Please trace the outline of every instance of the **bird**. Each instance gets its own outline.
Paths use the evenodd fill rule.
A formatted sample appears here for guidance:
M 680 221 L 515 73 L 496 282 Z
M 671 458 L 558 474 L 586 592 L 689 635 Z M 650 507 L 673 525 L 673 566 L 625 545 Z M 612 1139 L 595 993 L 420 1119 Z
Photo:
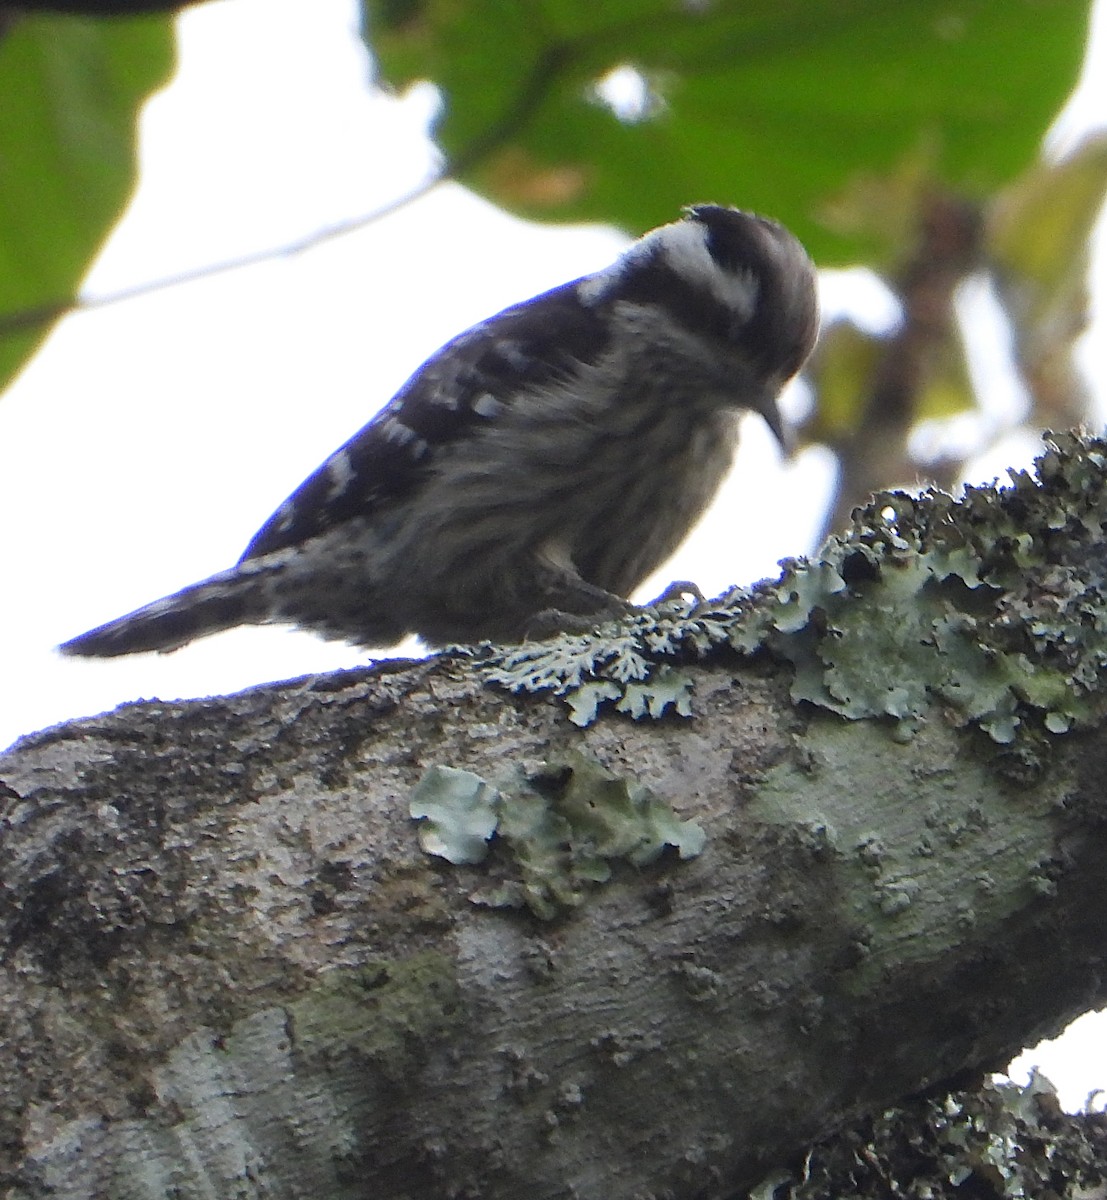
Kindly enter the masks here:
M 172 650 L 211 633 L 243 624 L 286 623 L 364 647 L 388 647 L 415 633 L 429 646 L 516 641 L 625 614 L 632 591 L 673 553 L 713 497 L 731 465 L 743 413 L 758 413 L 783 442 L 778 395 L 814 348 L 819 322 L 816 269 L 797 237 L 772 219 L 719 204 L 698 204 L 633 243 L 613 264 L 503 310 L 455 337 L 428 359 L 374 417 L 309 476 L 258 531 L 235 566 L 71 639 L 58 648 L 68 656 L 108 656 Z

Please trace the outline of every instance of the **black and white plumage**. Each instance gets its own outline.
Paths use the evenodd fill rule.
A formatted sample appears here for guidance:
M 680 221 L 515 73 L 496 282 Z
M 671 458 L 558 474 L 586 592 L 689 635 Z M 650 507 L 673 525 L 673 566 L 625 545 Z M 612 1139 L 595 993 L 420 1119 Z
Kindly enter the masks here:
M 819 325 L 814 268 L 798 240 L 773 221 L 729 208 L 704 204 L 640 239 L 611 266 L 510 308 L 454 338 L 425 363 L 382 411 L 310 476 L 254 537 L 237 566 L 64 643 L 62 651 L 78 656 L 173 649 L 198 637 L 239 624 L 285 622 L 367 646 L 389 646 L 413 631 L 429 643 L 517 640 L 564 617 L 588 620 L 626 610 L 625 597 L 672 553 L 714 495 L 731 462 L 740 414 L 752 409 L 781 434 L 777 395 L 811 351 Z

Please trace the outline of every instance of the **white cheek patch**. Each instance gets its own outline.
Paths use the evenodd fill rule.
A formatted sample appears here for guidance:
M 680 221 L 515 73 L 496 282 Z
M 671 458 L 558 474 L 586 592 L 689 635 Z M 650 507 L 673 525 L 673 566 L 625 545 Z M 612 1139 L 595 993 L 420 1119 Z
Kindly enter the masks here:
M 685 220 L 661 228 L 648 236 L 645 242 L 656 238 L 663 256 L 671 267 L 685 279 L 706 288 L 710 294 L 731 310 L 743 321 L 747 321 L 755 311 L 760 287 L 754 272 L 748 270 L 730 271 L 719 265 L 712 256 L 707 246 L 707 229 L 700 222 Z
M 593 307 L 607 299 L 629 272 L 648 268 L 649 260 L 656 254 L 672 269 L 688 282 L 705 290 L 744 323 L 752 317 L 758 301 L 760 286 L 755 273 L 750 270 L 729 271 L 716 262 L 707 247 L 707 229 L 699 222 L 687 219 L 654 230 L 635 243 L 612 267 L 581 280 L 577 286 L 578 296 L 584 306 Z

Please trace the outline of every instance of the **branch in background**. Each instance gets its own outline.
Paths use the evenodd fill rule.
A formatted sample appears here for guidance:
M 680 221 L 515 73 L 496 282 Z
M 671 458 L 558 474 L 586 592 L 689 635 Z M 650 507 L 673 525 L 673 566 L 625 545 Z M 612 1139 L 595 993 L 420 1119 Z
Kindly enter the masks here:
M 449 168 L 443 170 L 402 196 L 372 212 L 316 231 L 295 241 L 159 279 L 135 285 L 103 296 L 63 300 L 14 313 L 0 316 L 0 338 L 31 331 L 67 315 L 100 309 L 161 291 L 310 250 L 330 240 L 348 235 L 367 227 L 428 194 L 453 175 Z
M 323 229 L 290 243 L 137 285 L 100 297 L 64 299 L 9 314 L 0 314 L 0 339 L 35 330 L 71 314 L 95 310 L 150 294 L 309 250 L 330 240 L 356 232 L 394 213 L 431 192 L 442 183 L 464 175 L 518 132 L 556 79 L 571 55 L 571 47 L 552 42 L 538 58 L 531 74 L 508 110 L 434 175 L 403 195 L 372 212 Z M 0 6 L 0 33 L 6 16 L 15 10 Z
M 851 511 L 874 493 L 892 484 L 909 484 L 918 477 L 919 467 L 908 455 L 907 439 L 918 418 L 921 397 L 943 359 L 958 342 L 953 303 L 957 286 L 978 266 L 981 256 L 982 220 L 979 206 L 954 196 L 933 194 L 922 210 L 917 250 L 891 285 L 902 306 L 904 320 L 896 332 L 885 342 L 872 379 L 868 399 L 849 433 L 830 443 L 839 460 L 838 490 L 823 533 L 846 527 Z M 927 480 L 947 490 L 956 480 L 963 465 L 960 459 L 948 459 L 927 465 Z

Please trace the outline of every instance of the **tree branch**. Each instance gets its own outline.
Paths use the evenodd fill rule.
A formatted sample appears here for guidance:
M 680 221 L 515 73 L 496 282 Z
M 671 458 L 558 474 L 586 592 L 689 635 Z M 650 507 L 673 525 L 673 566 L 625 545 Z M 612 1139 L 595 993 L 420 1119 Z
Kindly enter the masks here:
M 1098 784 L 1107 743 L 1098 733 L 1073 748 L 1034 796 L 1003 782 L 965 739 L 936 723 L 905 747 L 876 725 L 791 717 L 776 682 L 715 669 L 697 675 L 697 721 L 687 729 L 607 721 L 580 735 L 548 705 L 503 701 L 443 662 L 382 676 L 366 670 L 182 706 L 146 704 L 27 740 L 5 760 L 3 943 L 9 974 L 2 1002 L 5 1174 L 27 1197 L 110 1195 L 116 1178 L 151 1180 L 132 1195 L 159 1197 L 168 1170 L 182 1197 L 229 1193 L 250 1173 L 274 1195 L 377 1196 L 517 1195 L 715 1195 L 750 1184 L 847 1116 L 981 1068 L 1000 1068 L 1017 1050 L 1104 999 L 1102 908 L 1107 876 Z M 618 876 L 558 922 L 472 904 L 507 868 L 453 868 L 420 852 L 404 804 L 423 767 L 443 760 L 495 779 L 505 760 L 531 765 L 582 745 L 615 771 L 646 783 L 709 831 L 701 858 Z
M 106 295 L 62 300 L 0 316 L 0 338 L 9 337 L 36 329 L 69 314 L 96 310 L 158 292 L 277 259 L 300 254 L 332 240 L 361 230 L 428 194 L 452 176 L 449 171 L 444 170 L 374 211 L 315 231 L 293 241 L 170 276 L 137 284 Z
M 903 324 L 883 344 L 861 413 L 849 431 L 829 441 L 840 463 L 835 498 L 827 513 L 823 535 L 847 527 L 852 509 L 889 483 L 905 484 L 916 478 L 919 468 L 908 453 L 908 437 L 917 420 L 920 401 L 939 364 L 958 349 L 953 303 L 957 287 L 980 262 L 982 219 L 978 206 L 949 195 L 931 194 L 920 215 L 919 244 L 891 286 L 903 305 Z M 953 487 L 964 464 L 952 458 L 927 465 L 927 479 L 940 487 Z
M 613 715 L 578 730 L 559 701 L 492 691 L 488 664 L 448 658 L 389 664 L 184 704 L 143 703 L 27 738 L 0 761 L 4 826 L 0 849 L 0 940 L 6 964 L 0 1047 L 0 1175 L 22 1199 L 115 1195 L 200 1197 L 250 1186 L 274 1197 L 444 1196 L 722 1196 L 752 1185 L 841 1121 L 937 1084 L 1003 1066 L 1017 1051 L 1106 1000 L 1107 855 L 1102 787 L 1107 741 L 1094 690 L 1082 689 L 1083 731 L 1045 740 L 1026 711 L 1026 738 L 1003 744 L 971 728 L 938 690 L 912 726 L 843 718 L 788 696 L 804 682 L 783 656 L 740 658 L 724 645 L 681 667 L 692 685 L 691 718 L 633 721 Z M 1003 546 L 1012 512 L 1021 514 L 1020 577 L 1034 603 L 1058 594 L 1066 556 L 1089 560 L 1077 537 L 1102 502 L 1101 442 L 1043 459 L 1043 479 L 997 498 L 990 519 Z M 462 769 L 500 791 L 504 824 L 485 863 L 459 866 L 424 851 L 407 811 L 414 789 L 435 765 Z M 610 856 L 610 875 L 564 874 L 585 840 L 594 846 L 642 786 L 708 835 L 697 858 Z M 917 569 L 897 558 L 866 582 L 846 561 L 846 608 L 885 603 Z M 986 601 L 1011 617 L 1022 595 L 981 582 L 949 592 L 992 629 Z M 534 829 L 572 827 L 574 803 L 586 823 L 544 861 L 522 851 Z M 935 527 L 991 535 L 971 497 Z M 827 600 L 816 604 L 826 636 L 848 647 L 849 624 Z M 548 920 L 517 904 L 545 888 Z M 898 668 L 905 686 L 926 674 L 914 658 Z M 876 675 L 898 670 L 873 642 Z M 956 644 L 938 639 L 928 652 L 949 661 Z M 1057 524 L 1056 505 L 1073 514 L 1071 530 Z M 1083 509 L 1063 489 L 1071 484 L 1088 497 Z M 901 514 L 894 545 L 911 540 Z M 997 657 L 980 670 L 993 688 Z M 1026 689 L 1036 668 L 1023 652 Z

